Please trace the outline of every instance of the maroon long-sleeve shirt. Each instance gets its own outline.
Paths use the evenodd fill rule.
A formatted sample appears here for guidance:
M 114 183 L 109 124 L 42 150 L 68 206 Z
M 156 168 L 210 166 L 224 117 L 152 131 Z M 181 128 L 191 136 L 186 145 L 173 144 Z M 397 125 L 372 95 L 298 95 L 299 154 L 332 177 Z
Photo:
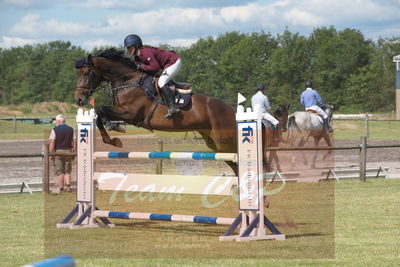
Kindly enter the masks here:
M 145 71 L 156 72 L 157 72 L 162 69 L 164 69 L 172 65 L 179 59 L 179 55 L 171 51 L 155 49 L 156 48 L 146 47 L 145 47 L 140 49 L 138 54 L 137 55 L 137 56 L 141 62 L 142 63 L 140 68 Z

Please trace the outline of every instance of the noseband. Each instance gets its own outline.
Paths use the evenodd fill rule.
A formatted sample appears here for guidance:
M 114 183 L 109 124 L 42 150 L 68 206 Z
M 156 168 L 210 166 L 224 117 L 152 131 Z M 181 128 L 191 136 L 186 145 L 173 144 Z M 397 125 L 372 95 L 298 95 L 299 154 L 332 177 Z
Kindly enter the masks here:
M 87 95 L 87 97 L 90 97 L 95 91 L 96 93 L 96 88 L 93 88 L 93 81 L 94 71 L 91 66 L 87 66 L 89 69 L 89 74 L 88 85 L 86 86 L 80 86 L 76 87 L 76 89 L 80 89 L 80 88 L 84 89 L 88 89 L 89 91 Z

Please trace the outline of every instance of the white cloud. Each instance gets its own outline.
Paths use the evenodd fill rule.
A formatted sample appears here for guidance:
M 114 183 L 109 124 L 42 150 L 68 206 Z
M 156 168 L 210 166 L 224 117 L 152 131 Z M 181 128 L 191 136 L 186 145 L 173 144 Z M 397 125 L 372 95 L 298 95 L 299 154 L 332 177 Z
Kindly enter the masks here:
M 110 41 L 102 39 L 97 39 L 95 40 L 91 40 L 85 41 L 82 45 L 83 48 L 87 50 L 90 50 L 96 47 L 109 46 L 116 46 L 116 44 Z
M 304 0 L 299 2 L 292 0 L 292 8 L 302 11 L 304 11 L 319 17 L 323 17 L 326 23 L 334 24 L 355 23 L 362 21 L 369 23 L 373 23 L 377 21 L 386 21 L 395 19 L 398 15 L 400 11 L 400 5 L 393 5 L 393 1 L 381 0 L 383 1 L 375 0 L 354 0 L 350 1 L 346 0 L 326 0 L 322 1 L 318 0 Z
M 223 26 L 223 21 L 221 17 L 218 13 L 214 13 L 214 9 L 196 9 L 188 8 L 186 9 L 171 8 L 159 10 L 136 13 L 129 13 L 114 15 L 109 17 L 107 22 L 110 30 L 115 30 L 137 32 L 144 34 L 164 34 L 162 33 L 175 35 L 177 33 L 197 32 L 198 30 L 211 29 L 207 27 L 219 27 Z
M 38 43 L 43 40 L 29 39 L 27 39 L 15 37 L 6 36 L 2 36 L 2 40 L 0 43 L 0 47 L 7 49 L 7 48 L 23 46 L 29 44 L 33 44 Z
M 288 25 L 297 26 L 320 26 L 324 24 L 326 24 L 326 22 L 323 17 L 319 17 L 309 12 L 297 9 L 293 9 L 284 13 L 283 16 L 284 21 L 288 22 L 290 24 Z
M 197 42 L 198 40 L 198 38 L 175 38 L 177 39 L 172 39 L 164 41 L 165 40 L 161 40 L 153 42 L 153 43 L 164 44 L 166 43 L 172 46 L 177 47 L 188 47 L 193 44 Z
M 93 9 L 101 8 L 105 9 L 114 8 L 127 8 L 136 9 L 143 10 L 141 9 L 152 7 L 156 5 L 156 1 L 154 0 L 138 0 L 134 1 L 130 0 L 87 0 L 84 2 L 78 2 L 72 3 L 72 7 Z
M 89 0 L 81 1 L 77 0 L 80 2 L 72 2 L 71 7 L 94 9 L 102 8 L 103 9 L 111 9 L 128 8 L 136 11 L 148 9 L 156 9 L 160 7 L 181 7 L 179 8 L 188 7 L 192 8 L 203 7 L 221 7 L 231 5 L 243 4 L 247 2 L 252 2 L 255 0 L 170 0 L 166 1 L 154 0 Z
M 48 7 L 54 4 L 58 1 L 58 2 L 61 0 L 0 0 L 1 7 L 2 6 L 9 6 L 13 7 L 26 9 L 27 8 L 39 8 Z
M 136 1 L 128 0 L 87 0 L 79 6 L 90 8 L 97 7 L 110 8 L 134 6 L 142 7 L 147 3 L 153 3 L 153 10 L 128 12 L 133 9 L 125 8 L 123 12 L 118 14 L 114 12 L 102 21 L 84 23 L 63 21 L 56 18 L 48 19 L 42 19 L 39 14 L 29 13 L 20 19 L 5 35 L 36 39 L 68 39 L 74 41 L 80 39 L 88 47 L 97 46 L 103 42 L 110 45 L 110 39 L 120 45 L 126 34 L 135 33 L 141 35 L 147 44 L 156 45 L 162 43 L 169 43 L 173 45 L 182 44 L 186 46 L 201 37 L 214 36 L 231 31 L 249 32 L 263 30 L 267 32 L 278 33 L 288 27 L 290 31 L 298 31 L 302 34 L 310 33 L 316 27 L 333 25 L 336 29 L 351 28 L 360 29 L 367 36 L 381 33 L 385 36 L 393 36 L 399 33 L 397 28 L 400 11 L 400 0 L 301 0 L 278 0 L 274 2 L 260 1 L 233 6 L 202 8 L 183 8 L 173 7 L 165 8 L 157 7 L 155 0 L 140 0 Z M 10 1 L 31 2 L 35 0 L 4 0 Z M 90 18 L 94 21 L 93 16 L 97 16 L 94 8 Z M 180 0 L 170 0 L 177 4 Z
M 305 0 L 301 1 L 293 0 L 280 0 L 271 4 L 250 3 L 242 6 L 232 6 L 221 8 L 171 8 L 135 13 L 127 13 L 110 16 L 106 22 L 110 31 L 117 30 L 135 32 L 142 34 L 151 34 L 170 35 L 199 33 L 203 35 L 209 33 L 221 32 L 237 30 L 256 30 L 282 29 L 286 26 L 296 28 L 308 27 L 311 32 L 314 27 L 336 25 L 340 28 L 351 27 L 377 22 L 398 20 L 398 15 L 400 11 L 400 6 L 385 5 L 388 2 L 374 2 L 374 0 L 356 0 L 352 1 L 344 0 Z
M 93 33 L 94 31 L 91 27 L 96 25 L 81 24 L 77 23 L 67 22 L 60 22 L 55 19 L 40 21 L 40 14 L 29 13 L 23 17 L 20 21 L 11 28 L 11 33 L 15 34 L 31 36 L 36 37 L 56 35 L 74 36 L 89 33 Z

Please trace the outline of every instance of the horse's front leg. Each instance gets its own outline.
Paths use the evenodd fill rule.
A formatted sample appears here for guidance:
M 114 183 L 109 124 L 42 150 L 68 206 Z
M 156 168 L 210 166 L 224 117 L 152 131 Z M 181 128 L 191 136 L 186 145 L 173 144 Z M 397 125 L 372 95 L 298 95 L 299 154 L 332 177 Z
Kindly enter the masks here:
M 106 122 L 112 119 L 119 119 L 119 113 L 114 111 L 113 107 L 107 106 L 100 106 L 97 110 L 97 112 L 96 112 L 98 116 L 96 120 L 96 124 L 101 134 L 103 142 L 106 144 L 109 144 L 116 147 L 122 147 L 122 143 L 120 139 L 115 137 L 111 139 L 111 138 L 108 133 L 104 126 L 105 122 Z
M 316 165 L 317 158 L 318 156 L 319 150 L 316 150 L 315 152 L 311 166 L 311 168 L 315 169 Z M 317 149 L 319 146 L 319 144 L 320 138 L 316 137 L 314 137 L 314 145 Z

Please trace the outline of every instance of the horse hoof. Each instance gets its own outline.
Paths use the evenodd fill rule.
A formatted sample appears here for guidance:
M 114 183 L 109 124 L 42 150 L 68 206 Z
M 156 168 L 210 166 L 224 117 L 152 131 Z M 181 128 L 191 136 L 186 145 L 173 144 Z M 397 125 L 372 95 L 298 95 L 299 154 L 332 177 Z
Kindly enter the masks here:
M 122 148 L 123 146 L 123 145 L 120 139 L 118 138 L 113 138 L 110 143 L 112 145 L 116 147 Z
M 264 207 L 269 208 L 270 204 L 270 198 L 268 196 L 264 196 Z

